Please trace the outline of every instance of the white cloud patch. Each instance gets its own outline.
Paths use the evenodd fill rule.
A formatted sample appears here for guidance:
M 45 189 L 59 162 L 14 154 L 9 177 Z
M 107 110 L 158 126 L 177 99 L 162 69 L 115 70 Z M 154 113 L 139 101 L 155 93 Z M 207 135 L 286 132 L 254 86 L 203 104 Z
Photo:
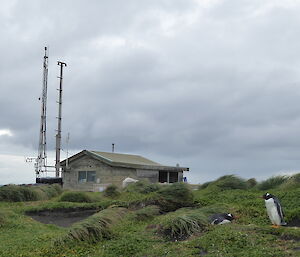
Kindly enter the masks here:
M 0 136 L 5 136 L 12 137 L 13 135 L 13 133 L 8 129 L 0 129 Z

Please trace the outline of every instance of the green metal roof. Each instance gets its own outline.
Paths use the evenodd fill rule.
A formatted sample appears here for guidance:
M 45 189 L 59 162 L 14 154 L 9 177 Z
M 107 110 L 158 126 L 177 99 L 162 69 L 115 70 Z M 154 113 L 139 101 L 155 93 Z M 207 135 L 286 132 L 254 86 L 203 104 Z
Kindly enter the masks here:
M 148 170 L 153 169 L 179 171 L 189 171 L 189 168 L 185 167 L 181 167 L 167 166 L 161 164 L 145 158 L 139 155 L 125 154 L 106 152 L 94 151 L 88 150 L 84 150 L 68 158 L 68 161 L 71 162 L 80 158 L 85 155 L 89 155 L 90 157 L 95 158 L 104 162 L 112 166 L 126 167 L 135 168 L 139 168 Z M 66 160 L 63 160 L 60 164 L 65 167 L 66 164 Z
M 155 162 L 138 155 L 125 154 L 115 153 L 104 152 L 94 151 L 89 151 L 109 161 L 119 163 L 133 164 L 142 165 L 161 166 L 161 164 Z

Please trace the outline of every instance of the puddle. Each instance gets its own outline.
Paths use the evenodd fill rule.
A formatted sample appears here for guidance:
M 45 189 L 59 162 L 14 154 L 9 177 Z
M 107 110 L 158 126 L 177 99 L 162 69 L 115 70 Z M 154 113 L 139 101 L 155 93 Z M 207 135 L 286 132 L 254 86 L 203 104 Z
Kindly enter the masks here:
M 65 210 L 61 210 L 59 211 L 43 211 L 32 213 L 27 213 L 27 215 L 31 217 L 35 220 L 45 224 L 52 224 L 63 227 L 69 227 L 73 224 L 86 218 L 96 213 L 98 211 L 94 210 L 81 210 L 71 211 Z

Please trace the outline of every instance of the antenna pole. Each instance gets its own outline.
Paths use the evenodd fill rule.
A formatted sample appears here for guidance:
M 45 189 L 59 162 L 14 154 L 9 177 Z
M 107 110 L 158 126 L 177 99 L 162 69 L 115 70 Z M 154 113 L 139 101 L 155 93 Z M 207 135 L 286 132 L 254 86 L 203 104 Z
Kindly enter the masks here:
M 60 159 L 61 141 L 61 131 L 62 113 L 62 91 L 63 73 L 63 67 L 66 66 L 67 66 L 66 63 L 59 61 L 58 60 L 58 64 L 60 67 L 60 78 L 59 76 L 60 81 L 59 90 L 58 88 L 59 93 L 59 97 L 58 106 L 59 104 L 58 111 L 58 115 L 57 120 L 58 118 L 58 124 L 56 138 L 56 161 L 55 165 L 56 173 L 56 177 L 59 177 L 60 173 Z
M 36 173 L 36 177 L 40 177 L 41 173 L 45 171 L 46 171 L 47 164 L 46 145 L 46 122 L 47 100 L 47 92 L 48 70 L 48 64 L 47 47 L 45 47 L 44 61 L 43 64 L 43 85 L 42 94 L 41 98 L 39 98 L 41 101 L 41 113 L 40 130 L 39 141 L 38 156 L 36 160 L 35 169 Z
M 68 170 L 68 163 L 69 161 L 68 159 L 69 155 L 68 157 L 69 153 L 68 154 L 69 146 L 70 135 L 69 131 L 67 137 L 66 141 L 67 145 L 66 160 L 66 167 Z

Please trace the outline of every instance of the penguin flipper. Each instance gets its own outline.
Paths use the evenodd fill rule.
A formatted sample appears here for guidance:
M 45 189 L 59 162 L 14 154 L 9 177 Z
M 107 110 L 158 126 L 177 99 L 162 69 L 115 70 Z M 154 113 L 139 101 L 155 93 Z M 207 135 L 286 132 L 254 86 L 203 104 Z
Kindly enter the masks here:
M 273 197 L 274 201 L 275 204 L 278 212 L 280 216 L 281 221 L 281 225 L 286 225 L 286 222 L 284 220 L 284 213 L 282 209 L 281 205 L 278 199 L 279 198 Z

